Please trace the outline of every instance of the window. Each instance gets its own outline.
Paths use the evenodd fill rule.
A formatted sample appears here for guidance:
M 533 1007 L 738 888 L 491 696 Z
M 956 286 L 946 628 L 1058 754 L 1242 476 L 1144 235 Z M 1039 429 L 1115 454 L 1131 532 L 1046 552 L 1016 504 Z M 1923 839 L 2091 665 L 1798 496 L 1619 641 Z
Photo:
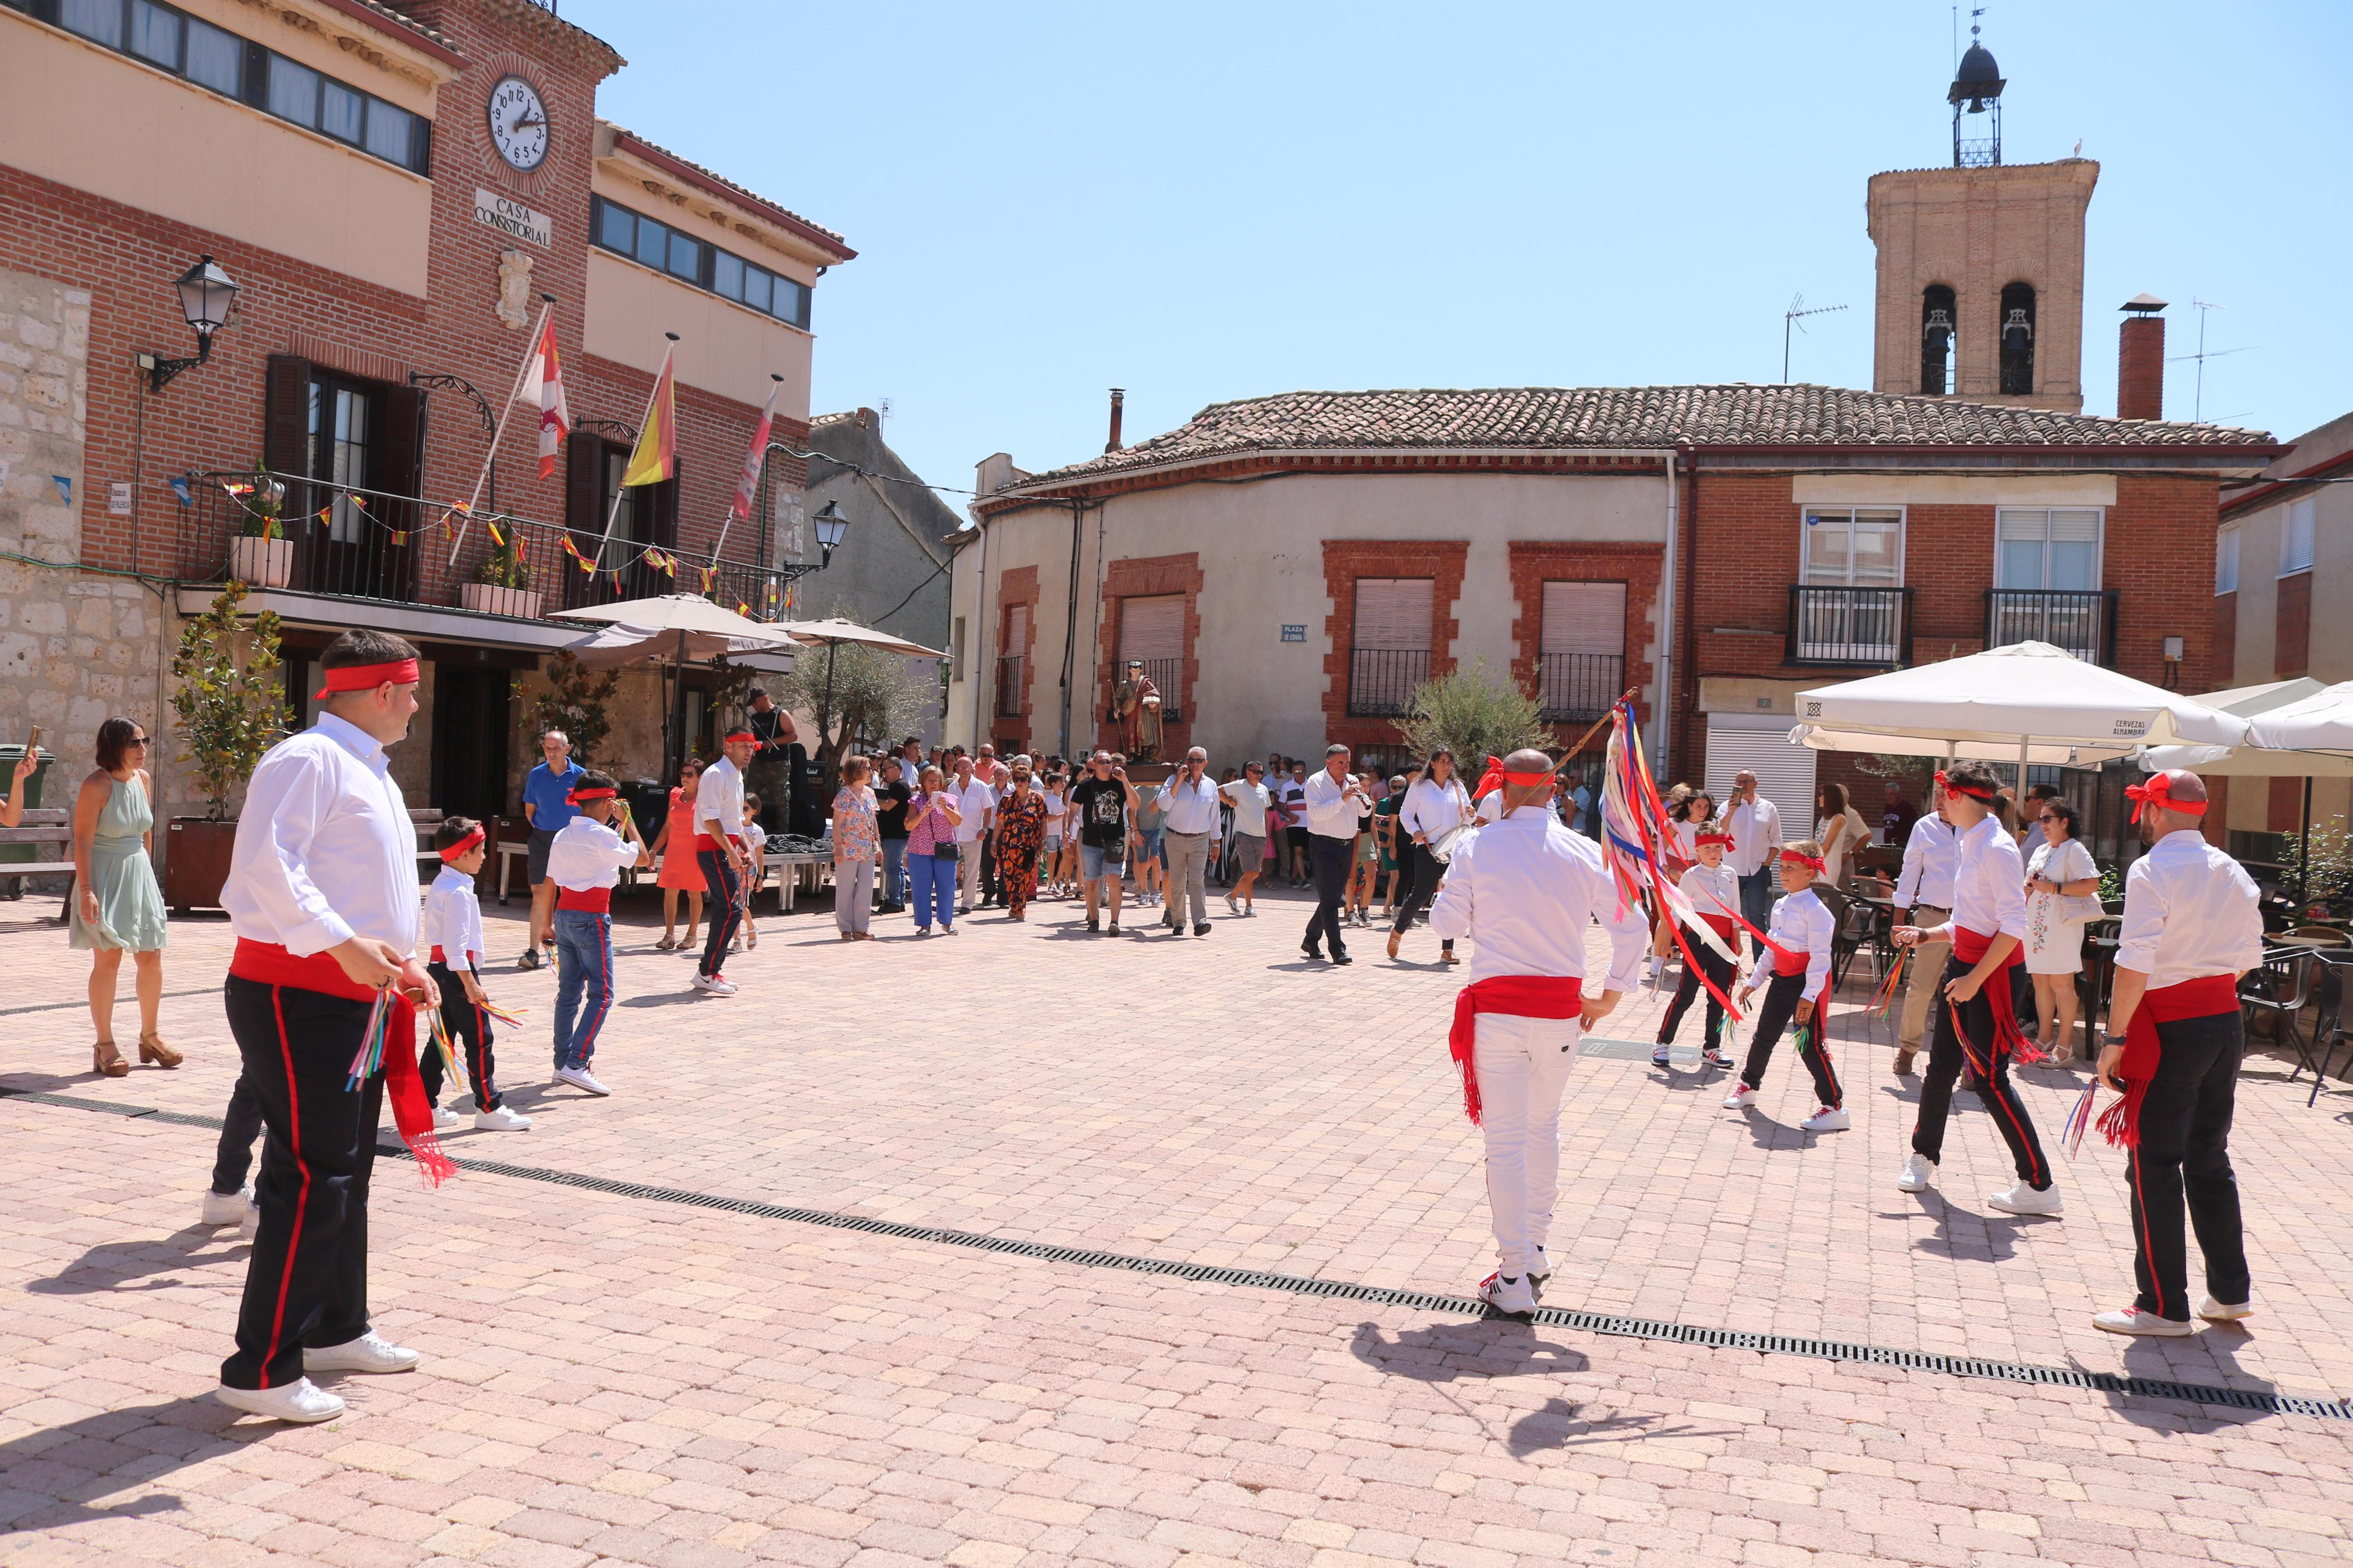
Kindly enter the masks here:
M 1924 289 L 1922 315 L 1923 328 L 1921 393 L 1926 395 L 1949 395 L 1954 390 L 1956 300 L 1954 289 L 1938 283 Z
M 1545 722 L 1563 722 L 1606 715 L 1621 689 L 1625 635 L 1626 584 L 1620 582 L 1547 581 L 1543 584 L 1539 659 L 1539 715 Z
M 959 616 L 954 619 L 951 645 L 952 679 L 961 681 L 964 678 L 965 668 L 966 617 Z
M 1800 582 L 1791 594 L 1791 635 L 1786 657 L 1799 663 L 1883 664 L 1896 663 L 1906 645 L 1904 576 L 1904 512 L 1898 509 L 1808 509 L 1802 516 Z
M 2034 390 L 2034 340 L 2035 290 L 2024 282 L 2013 282 L 2003 287 L 2000 297 L 1999 381 L 2000 394 L 2011 395 L 2031 395 Z
M 2284 576 L 2314 568 L 2316 552 L 2316 500 L 2307 497 L 2292 501 L 2288 507 L 2282 538 L 2280 575 Z
M 1114 682 L 1124 675 L 1126 661 L 1139 658 L 1161 696 L 1163 720 L 1174 721 L 1183 719 L 1184 697 L 1181 689 L 1183 671 L 1185 603 L 1183 595 L 1127 597 L 1121 599 L 1119 649 L 1120 669 L 1114 672 Z
M 1357 716 L 1393 716 L 1406 713 L 1413 691 L 1430 678 L 1435 580 L 1358 578 L 1355 584 L 1348 712 Z
M 281 57 L 270 56 L 268 62 L 266 107 L 272 114 L 313 130 L 318 128 L 318 101 L 320 79 L 317 73 Z
M 1808 510 L 1804 516 L 1801 557 L 1801 582 L 1812 585 L 1894 587 L 1903 584 L 1903 511 L 1862 509 Z
M 408 161 L 417 122 L 416 116 L 381 100 L 369 100 L 366 105 L 366 132 L 364 144 L 368 153 L 390 162 L 406 164 Z
M 175 13 L 144 0 L 134 0 L 132 11 L 131 52 L 168 70 L 176 70 L 180 63 L 181 17 Z
M 808 286 L 775 274 L 745 259 L 600 197 L 592 197 L 592 232 L 596 245 L 804 330 L 809 326 L 812 291 Z
M 2009 590 L 2069 592 L 2096 591 L 2101 584 L 2102 513 L 2096 509 L 2003 509 L 1998 510 L 1996 588 Z
M 123 7 L 120 0 L 59 0 L 58 20 L 65 28 L 92 40 L 118 49 L 123 46 Z
M 311 448 L 311 477 L 341 486 L 369 487 L 370 399 L 365 390 L 325 380 L 315 380 L 311 384 L 308 422 Z M 368 525 L 351 497 L 338 490 L 332 499 L 328 531 L 330 539 L 342 543 L 360 542 Z
M 242 97 L 243 69 L 248 49 L 244 40 L 204 22 L 190 17 L 186 23 L 185 73 L 195 83 L 230 97 Z
M 2217 546 L 2215 593 L 2221 595 L 2234 593 L 2238 587 L 2240 547 L 2240 531 L 2236 527 L 2223 530 L 2218 534 Z
M 362 140 L 366 102 L 363 96 L 338 83 L 326 81 L 323 88 L 322 128 L 326 133 L 346 142 L 356 143 Z

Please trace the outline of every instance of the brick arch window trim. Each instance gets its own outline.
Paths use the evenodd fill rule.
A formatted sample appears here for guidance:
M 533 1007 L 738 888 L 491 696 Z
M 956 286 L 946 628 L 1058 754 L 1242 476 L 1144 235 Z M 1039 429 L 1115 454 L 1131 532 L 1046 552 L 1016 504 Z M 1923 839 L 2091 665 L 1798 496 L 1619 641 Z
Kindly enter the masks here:
M 1512 679 L 1521 690 L 1541 697 L 1545 592 L 1546 583 L 1622 583 L 1625 586 L 1623 673 L 1619 689 L 1633 689 L 1638 720 L 1651 707 L 1657 673 L 1652 648 L 1659 637 L 1655 617 L 1664 566 L 1663 545 L 1573 542 L 1510 542 L 1507 550 L 1514 605 Z M 1571 719 L 1552 723 L 1556 742 L 1566 745 L 1586 731 L 1591 721 Z
M 1434 679 L 1452 671 L 1458 663 L 1453 650 L 1460 631 L 1459 610 L 1469 544 L 1465 540 L 1326 540 L 1322 543 L 1325 592 L 1332 606 L 1326 617 L 1324 716 L 1326 743 L 1392 748 L 1402 745 L 1402 730 L 1393 719 L 1349 714 L 1349 683 L 1355 641 L 1356 584 L 1359 579 L 1430 579 L 1433 584 L 1429 676 Z
M 1122 614 L 1125 599 L 1179 596 L 1183 599 L 1180 717 L 1164 721 L 1162 753 L 1180 755 L 1191 745 L 1198 706 L 1199 603 L 1203 576 L 1198 552 L 1163 556 L 1112 560 L 1106 563 L 1099 601 L 1102 606 L 1097 683 L 1093 696 L 1095 745 L 1116 751 L 1120 749 L 1120 726 L 1110 718 L 1110 696 L 1119 679 Z
M 1035 655 L 1040 591 L 1039 568 L 1034 564 L 1004 571 L 999 577 L 996 625 L 987 635 L 997 653 L 990 668 L 988 683 L 975 696 L 987 706 L 986 728 L 993 740 L 1011 742 L 1018 752 L 1029 750 L 1037 675 Z M 1017 610 L 1026 610 L 1021 647 L 1008 647 L 1008 632 Z M 999 684 L 1010 680 L 1017 694 L 1013 713 L 1000 713 Z

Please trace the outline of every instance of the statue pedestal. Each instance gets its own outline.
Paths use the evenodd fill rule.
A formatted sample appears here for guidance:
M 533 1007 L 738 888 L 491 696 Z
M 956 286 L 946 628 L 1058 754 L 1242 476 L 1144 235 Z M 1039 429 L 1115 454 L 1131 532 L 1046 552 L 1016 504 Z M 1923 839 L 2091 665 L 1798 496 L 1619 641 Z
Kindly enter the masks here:
M 1165 763 L 1130 763 L 1124 767 L 1128 782 L 1140 788 L 1148 784 L 1155 788 L 1171 777 L 1176 770 L 1175 764 Z

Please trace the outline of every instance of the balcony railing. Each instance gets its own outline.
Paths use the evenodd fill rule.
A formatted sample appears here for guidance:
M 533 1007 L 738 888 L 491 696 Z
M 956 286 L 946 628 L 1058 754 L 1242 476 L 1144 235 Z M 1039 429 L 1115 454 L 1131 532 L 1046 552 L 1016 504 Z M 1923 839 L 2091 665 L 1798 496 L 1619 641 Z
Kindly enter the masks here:
M 1428 650 L 1352 649 L 1346 712 L 1353 717 L 1402 717 L 1409 711 L 1413 692 L 1430 679 L 1430 655 Z
M 2091 663 L 2114 666 L 2117 597 L 2116 590 L 2031 590 L 1990 589 L 1986 592 L 1987 618 L 1986 645 L 1990 647 L 2031 640 L 2052 644 Z
M 786 574 L 743 561 L 720 560 L 704 587 L 705 557 L 681 552 L 670 571 L 648 557 L 646 544 L 617 536 L 603 550 L 601 567 L 591 574 L 581 569 L 581 559 L 596 560 L 600 534 L 507 515 L 476 513 L 471 521 L 440 502 L 321 481 L 273 475 L 286 490 L 277 507 L 278 540 L 262 540 L 252 472 L 189 475 L 176 548 L 176 574 L 183 582 L 211 584 L 237 577 L 257 589 L 267 587 L 392 604 L 446 607 L 524 618 L 543 618 L 555 612 L 667 594 L 701 594 L 757 619 L 783 617 Z M 461 529 L 464 536 L 454 563 L 450 556 Z
M 1183 689 L 1183 660 L 1179 658 L 1142 659 L 1145 675 L 1152 680 L 1162 700 L 1161 715 L 1164 723 L 1180 721 L 1185 718 L 1185 696 Z
M 1003 655 L 997 658 L 995 714 L 1001 718 L 1018 718 L 1020 713 L 1021 699 L 1025 687 L 1025 657 L 1020 655 Z
M 1556 653 L 1539 656 L 1539 721 L 1547 723 L 1585 722 L 1607 716 L 1620 691 L 1624 662 L 1620 655 Z
M 1876 667 L 1911 663 L 1913 641 L 1911 588 L 1794 584 L 1790 587 L 1784 662 L 1794 665 Z

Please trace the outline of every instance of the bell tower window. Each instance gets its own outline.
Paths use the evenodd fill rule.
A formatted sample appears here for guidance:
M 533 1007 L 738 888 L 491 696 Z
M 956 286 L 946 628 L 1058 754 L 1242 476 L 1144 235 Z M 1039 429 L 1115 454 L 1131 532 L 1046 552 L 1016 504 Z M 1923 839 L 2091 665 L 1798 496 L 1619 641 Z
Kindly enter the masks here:
M 1923 290 L 1921 371 L 1919 391 L 1926 395 L 1950 395 L 1954 391 L 1954 374 L 1957 359 L 1955 338 L 1956 298 L 1952 287 L 1933 283 Z
M 2036 390 L 2034 369 L 2035 290 L 2029 285 L 2019 281 L 2005 285 L 2000 294 L 2000 393 L 2006 395 L 2030 395 Z

